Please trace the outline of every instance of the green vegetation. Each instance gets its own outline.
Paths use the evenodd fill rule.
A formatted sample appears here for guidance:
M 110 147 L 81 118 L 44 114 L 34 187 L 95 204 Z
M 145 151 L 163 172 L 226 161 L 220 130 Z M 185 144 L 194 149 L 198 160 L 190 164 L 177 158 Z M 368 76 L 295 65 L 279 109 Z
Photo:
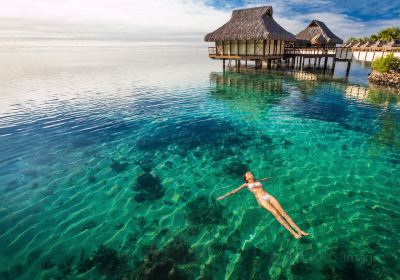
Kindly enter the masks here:
M 388 42 L 395 39 L 400 40 L 400 27 L 396 27 L 392 27 L 386 28 L 382 30 L 377 33 L 372 35 L 369 37 L 359 38 L 351 37 L 346 41 L 349 42 L 356 42 L 375 41 L 386 41 Z
M 373 61 L 371 66 L 373 70 L 375 70 L 381 72 L 387 72 L 390 70 L 398 70 L 400 67 L 400 58 L 396 57 L 395 57 L 393 53 L 390 53 L 389 55 L 379 58 Z

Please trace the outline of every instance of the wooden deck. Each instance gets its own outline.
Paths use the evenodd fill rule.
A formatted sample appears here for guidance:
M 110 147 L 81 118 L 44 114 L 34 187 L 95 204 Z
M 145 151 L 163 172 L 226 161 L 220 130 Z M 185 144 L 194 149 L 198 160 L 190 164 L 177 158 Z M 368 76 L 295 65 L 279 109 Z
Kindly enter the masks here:
M 224 54 L 223 49 L 218 49 L 215 47 L 208 47 L 209 58 L 214 59 L 218 59 L 223 61 L 223 66 L 225 69 L 225 61 L 228 61 L 228 66 L 231 66 L 231 61 L 235 61 L 235 67 L 241 67 L 241 61 L 245 61 L 245 65 L 247 66 L 247 61 L 255 61 L 256 65 L 256 68 L 262 68 L 265 64 L 270 70 L 272 63 L 278 65 L 285 64 L 290 68 L 298 68 L 302 70 L 305 64 L 305 60 L 308 59 L 308 65 L 310 65 L 312 59 L 314 67 L 319 68 L 328 69 L 328 60 L 331 60 L 331 67 L 333 72 L 336 62 L 347 62 L 346 76 L 348 74 L 350 69 L 350 65 L 353 58 L 352 48 L 336 47 L 306 47 L 294 46 L 292 47 L 286 47 L 283 49 L 283 53 L 276 53 L 260 55 L 260 54 L 255 55 L 251 53 L 245 53 L 241 54 L 233 53 L 229 50 Z
M 213 54 L 209 54 L 209 58 L 216 59 L 238 60 L 259 60 L 259 59 L 263 60 L 272 59 L 279 59 L 284 58 L 284 55 L 264 55 L 266 56 L 258 55 L 227 55 Z
M 385 47 L 351 47 L 354 59 L 358 61 L 364 61 L 371 62 L 378 58 L 383 57 L 391 53 L 396 57 L 400 57 L 400 47 L 389 47 L 391 48 Z
M 285 53 L 264 55 L 244 54 L 216 53 L 216 47 L 208 47 L 209 57 L 213 59 L 250 60 L 254 60 L 258 59 L 265 60 L 271 59 L 290 58 L 294 57 L 313 58 L 317 58 L 330 57 L 335 58 L 340 61 L 344 61 L 351 60 L 352 56 L 352 48 L 334 47 L 330 47 L 326 48 L 322 47 L 285 47 L 284 52 Z

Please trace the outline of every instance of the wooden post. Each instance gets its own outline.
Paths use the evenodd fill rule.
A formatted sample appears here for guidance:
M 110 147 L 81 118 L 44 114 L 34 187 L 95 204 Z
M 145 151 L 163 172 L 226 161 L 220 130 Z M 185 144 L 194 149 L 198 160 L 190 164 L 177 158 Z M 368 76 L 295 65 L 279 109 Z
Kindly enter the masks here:
M 225 70 L 225 59 L 223 59 L 223 70 Z
M 319 57 L 318 60 L 318 68 L 320 68 L 321 57 Z
M 351 64 L 351 60 L 349 60 L 347 65 L 346 74 L 346 78 L 349 74 Z
M 324 61 L 324 65 L 323 69 L 326 70 L 327 69 L 328 57 L 327 56 L 323 58 L 326 59 Z
M 263 57 L 265 57 L 265 40 L 263 40 Z
M 336 60 L 337 59 L 333 58 L 332 69 L 332 73 L 333 73 L 335 68 Z

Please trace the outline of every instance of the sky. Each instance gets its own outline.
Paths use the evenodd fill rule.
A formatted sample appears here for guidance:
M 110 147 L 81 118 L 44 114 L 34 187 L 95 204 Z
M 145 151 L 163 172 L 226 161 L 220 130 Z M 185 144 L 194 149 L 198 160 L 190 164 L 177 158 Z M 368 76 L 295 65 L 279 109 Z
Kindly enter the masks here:
M 0 0 L 0 39 L 4 40 L 22 38 L 56 38 L 93 39 L 97 38 L 108 39 L 125 39 L 139 41 L 174 40 L 178 39 L 197 40 L 202 40 L 205 34 L 214 30 L 229 20 L 233 9 L 269 5 L 273 7 L 273 18 L 283 27 L 294 34 L 302 30 L 313 19 L 324 21 L 333 32 L 343 39 L 351 37 L 363 37 L 368 36 L 386 27 L 395 26 L 400 26 L 400 1 L 392 0 L 382 0 L 378 1 L 366 0 L 359 1 L 351 0 L 287 0 L 283 1 L 275 0 L 269 1 L 247 0 L 154 0 L 150 1 L 128 0 Z

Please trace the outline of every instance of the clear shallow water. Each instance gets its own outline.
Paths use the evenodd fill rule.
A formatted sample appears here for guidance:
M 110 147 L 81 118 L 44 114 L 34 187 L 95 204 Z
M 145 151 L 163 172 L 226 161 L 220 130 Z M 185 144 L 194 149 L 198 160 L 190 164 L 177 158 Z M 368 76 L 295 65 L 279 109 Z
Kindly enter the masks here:
M 395 93 L 368 87 L 366 81 L 368 70 L 354 63 L 348 82 L 343 82 L 340 64 L 333 78 L 295 72 L 258 73 L 254 71 L 221 72 L 221 63 L 208 60 L 204 47 L 177 46 L 151 47 L 124 45 L 91 47 L 23 48 L 1 50 L 0 141 L 0 276 L 6 279 L 160 279 L 170 271 L 172 279 L 395 279 L 399 276 L 400 173 L 400 98 Z M 276 197 L 295 222 L 302 228 L 312 233 L 298 242 L 267 212 L 260 207 L 247 189 L 218 202 L 215 198 L 240 185 L 242 172 L 250 169 L 259 177 L 275 177 L 263 187 Z

